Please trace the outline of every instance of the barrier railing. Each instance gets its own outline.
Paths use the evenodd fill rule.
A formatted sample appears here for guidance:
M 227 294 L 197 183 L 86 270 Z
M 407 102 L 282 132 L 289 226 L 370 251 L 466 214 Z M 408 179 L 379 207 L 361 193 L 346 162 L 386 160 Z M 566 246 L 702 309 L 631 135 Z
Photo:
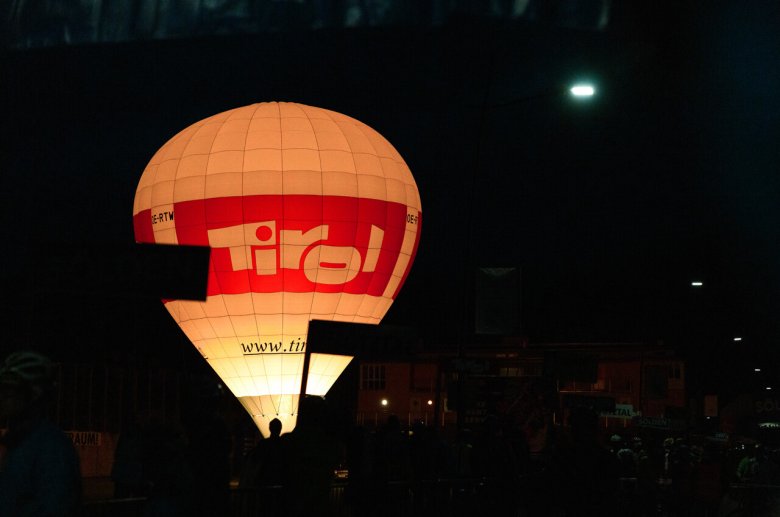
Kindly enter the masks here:
M 318 515 L 325 517 L 346 517 L 355 515 L 374 514 L 390 517 L 413 517 L 417 515 L 426 517 L 472 515 L 478 508 L 482 511 L 500 503 L 504 509 L 507 497 L 515 504 L 519 503 L 517 497 L 494 480 L 483 478 L 462 478 L 456 479 L 439 479 L 415 481 L 393 481 L 385 482 L 369 481 L 351 484 L 341 481 L 333 483 L 330 488 L 327 508 L 322 508 Z M 247 517 L 261 515 L 271 515 L 284 508 L 286 494 L 283 486 L 269 486 L 256 489 L 234 488 L 231 492 L 229 508 L 225 515 L 231 517 Z M 145 498 L 130 498 L 86 502 L 83 511 L 83 517 L 142 517 L 147 505 L 153 503 Z M 307 490 L 304 486 L 297 490 Z
M 333 482 L 329 490 L 328 501 L 316 512 L 319 517 L 351 517 L 361 515 L 380 515 L 384 517 L 452 517 L 495 514 L 506 515 L 530 515 L 532 499 L 538 504 L 541 496 L 546 508 L 557 503 L 549 486 L 544 494 L 535 494 L 541 480 L 530 478 L 511 480 L 484 478 L 441 478 L 432 480 L 382 482 L 374 480 Z M 717 504 L 717 514 L 735 516 L 768 515 L 780 508 L 780 485 L 755 483 L 739 483 L 730 485 Z M 636 478 L 620 478 L 612 504 L 613 508 L 624 514 L 645 515 L 669 514 L 712 515 L 715 510 L 697 506 L 696 513 L 689 513 L 668 499 L 669 494 L 655 490 L 643 494 Z M 276 485 L 255 489 L 231 488 L 229 506 L 223 514 L 227 517 L 253 517 L 261 515 L 272 515 L 284 511 L 291 497 L 296 497 L 296 492 L 285 492 L 284 487 Z M 83 517 L 143 517 L 148 504 L 155 503 L 144 498 L 129 498 L 87 502 L 84 506 Z M 302 486 L 296 489 L 303 495 L 306 487 Z
M 111 499 L 107 500 L 91 501 L 84 503 L 82 513 L 83 517 L 139 517 L 143 514 L 146 502 L 146 498 L 123 498 L 121 499 Z

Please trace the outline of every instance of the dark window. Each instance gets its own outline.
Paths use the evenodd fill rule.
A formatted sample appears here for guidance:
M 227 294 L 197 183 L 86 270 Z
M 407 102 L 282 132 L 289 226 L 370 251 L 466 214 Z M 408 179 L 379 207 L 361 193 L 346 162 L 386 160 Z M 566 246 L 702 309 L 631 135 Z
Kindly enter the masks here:
M 384 390 L 386 385 L 385 366 L 381 364 L 364 364 L 361 368 L 361 382 L 360 386 L 362 390 Z

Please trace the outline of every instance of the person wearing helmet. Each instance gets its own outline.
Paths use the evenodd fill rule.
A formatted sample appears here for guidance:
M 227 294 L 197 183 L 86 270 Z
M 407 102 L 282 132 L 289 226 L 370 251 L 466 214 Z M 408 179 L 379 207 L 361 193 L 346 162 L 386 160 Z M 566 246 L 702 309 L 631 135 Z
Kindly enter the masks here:
M 7 422 L 7 431 L 2 438 L 3 452 L 0 456 L 0 516 L 41 516 L 64 517 L 79 513 L 81 498 L 81 481 L 78 457 L 71 441 L 67 435 L 47 418 L 49 406 L 54 399 L 54 364 L 47 358 L 37 353 L 24 351 L 10 354 L 0 366 L 0 422 Z

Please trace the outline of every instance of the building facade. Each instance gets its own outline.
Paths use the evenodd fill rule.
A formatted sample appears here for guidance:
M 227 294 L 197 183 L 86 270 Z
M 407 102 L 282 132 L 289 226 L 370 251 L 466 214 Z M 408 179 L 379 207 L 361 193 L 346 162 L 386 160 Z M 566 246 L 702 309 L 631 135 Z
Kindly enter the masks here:
M 624 428 L 653 421 L 686 419 L 685 363 L 674 352 L 662 346 L 628 343 L 517 344 L 509 342 L 499 346 L 466 348 L 459 354 L 455 352 L 431 354 L 421 353 L 412 358 L 361 361 L 356 417 L 357 424 L 369 427 L 380 425 L 392 413 L 409 426 L 418 421 L 444 427 L 478 427 L 492 416 L 525 424 L 535 421 L 566 425 L 572 408 L 588 407 L 599 413 L 601 425 L 606 429 Z

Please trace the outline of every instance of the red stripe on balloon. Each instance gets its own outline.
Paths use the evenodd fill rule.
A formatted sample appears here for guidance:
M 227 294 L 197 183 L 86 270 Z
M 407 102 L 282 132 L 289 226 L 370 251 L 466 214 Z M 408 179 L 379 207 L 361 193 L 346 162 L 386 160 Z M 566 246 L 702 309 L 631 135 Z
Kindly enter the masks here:
M 133 221 L 135 238 L 138 243 L 155 243 L 151 217 L 151 210 L 147 210 L 134 216 Z M 143 217 L 140 216 L 144 213 Z
M 208 295 L 226 294 L 292 292 L 341 292 L 379 296 L 384 293 L 398 260 L 407 224 L 407 207 L 403 204 L 370 199 L 340 196 L 278 195 L 258 195 L 254 196 L 215 198 L 176 203 L 174 207 L 177 241 L 183 245 L 212 245 L 212 251 L 209 272 Z M 217 243 L 214 232 L 209 243 L 209 231 L 217 232 L 244 224 L 240 229 L 233 228 L 233 234 L 252 239 L 249 268 L 236 269 L 230 248 Z M 155 242 L 150 209 L 134 215 L 135 236 L 138 242 Z M 381 247 L 372 271 L 365 271 L 369 242 L 373 226 L 383 231 Z M 281 267 L 280 242 L 287 239 L 288 255 L 294 257 L 293 267 Z M 346 271 L 352 256 L 351 247 L 358 251 L 361 261 L 360 271 L 355 275 Z M 241 261 L 248 262 L 242 241 L 230 245 L 241 246 L 232 252 L 239 253 Z M 333 270 L 340 270 L 353 277 L 340 284 Z M 419 240 L 419 227 L 411 259 L 402 278 L 408 275 Z M 321 225 L 327 225 L 327 238 L 319 240 L 324 228 L 316 229 Z

